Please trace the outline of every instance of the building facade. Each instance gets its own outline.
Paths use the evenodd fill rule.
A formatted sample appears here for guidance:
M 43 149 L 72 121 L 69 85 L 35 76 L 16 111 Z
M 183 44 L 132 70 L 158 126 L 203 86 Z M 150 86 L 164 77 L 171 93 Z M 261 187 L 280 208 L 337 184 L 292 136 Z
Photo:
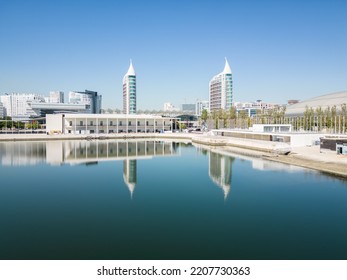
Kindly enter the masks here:
M 4 118 L 5 116 L 4 108 L 2 103 L 0 101 L 0 118 Z
M 209 101 L 202 101 L 198 100 L 196 104 L 196 114 L 197 116 L 201 116 L 203 110 L 207 110 L 209 113 Z
M 136 114 L 137 109 L 136 98 L 136 76 L 132 61 L 130 61 L 130 65 L 128 70 L 124 77 L 123 78 L 123 113 L 126 114 Z
M 39 115 L 32 109 L 31 104 L 34 102 L 45 102 L 44 97 L 38 94 L 16 93 L 12 93 L 6 95 L 0 96 L 0 100 L 3 104 L 5 115 L 10 117 L 14 120 L 23 120 L 27 119 L 31 117 L 36 117 Z
M 47 103 L 64 103 L 64 92 L 60 91 L 52 91 L 49 93 L 49 97 L 45 97 L 46 104 Z
M 223 71 L 217 75 L 213 77 L 209 84 L 210 112 L 212 112 L 221 109 L 227 110 L 231 108 L 233 99 L 233 93 L 232 89 L 233 87 L 232 76 L 232 72 L 227 60 L 225 58 L 225 66 Z
M 49 134 L 85 134 L 83 135 L 97 134 L 142 133 L 173 132 L 174 124 L 179 119 L 175 118 L 146 115 L 111 114 L 46 114 L 46 132 Z
M 70 104 L 74 104 L 87 105 L 86 110 L 84 113 L 96 114 L 100 114 L 101 112 L 101 108 L 102 98 L 97 92 L 88 90 L 83 91 L 85 92 L 81 92 L 73 91 L 69 92 L 69 102 Z

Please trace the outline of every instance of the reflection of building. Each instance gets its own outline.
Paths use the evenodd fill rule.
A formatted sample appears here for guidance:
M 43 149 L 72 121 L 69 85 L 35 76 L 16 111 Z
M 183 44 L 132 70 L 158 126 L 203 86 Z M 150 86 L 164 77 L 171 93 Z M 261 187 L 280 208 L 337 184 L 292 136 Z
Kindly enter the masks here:
M 225 66 L 223 71 L 217 75 L 213 77 L 209 84 L 210 108 L 210 112 L 221 109 L 227 110 L 231 108 L 232 104 L 232 74 L 231 69 L 228 63 L 227 59 L 225 59 Z
M 232 163 L 234 160 L 234 158 L 227 156 L 226 156 L 210 151 L 209 156 L 209 175 L 213 182 L 219 186 L 220 187 L 221 187 L 224 193 L 224 198 L 225 200 L 228 196 L 230 192 L 231 187 Z
M 1 165 L 14 166 L 35 165 L 46 161 L 46 142 L 0 142 L 0 161 Z
M 137 110 L 136 103 L 136 76 L 134 68 L 132 64 L 132 61 L 130 61 L 130 65 L 128 70 L 124 77 L 123 78 L 123 113 L 126 114 L 136 114 L 136 108 Z
M 137 160 L 133 160 L 126 159 L 123 163 L 123 175 L 124 181 L 128 187 L 129 190 L 132 198 L 133 194 L 137 181 Z

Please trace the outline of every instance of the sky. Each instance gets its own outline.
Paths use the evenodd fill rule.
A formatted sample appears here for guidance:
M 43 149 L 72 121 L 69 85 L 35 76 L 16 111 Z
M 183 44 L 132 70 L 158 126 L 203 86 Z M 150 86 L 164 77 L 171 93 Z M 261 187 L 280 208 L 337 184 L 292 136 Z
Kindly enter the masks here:
M 246 102 L 260 99 L 266 102 L 285 104 L 289 99 L 305 100 L 312 97 L 339 91 L 347 90 L 347 0 L 279 0 L 275 1 L 227 0 L 182 0 L 110 1 L 106 0 L 84 1 L 61 0 L 57 1 L 0 0 L 0 94 L 16 92 L 37 93 L 45 95 L 54 90 L 64 91 L 66 99 L 69 91 L 95 90 L 103 96 L 102 108 L 122 108 L 122 80 L 132 58 L 137 77 L 137 109 L 162 109 L 165 102 L 170 102 L 177 107 L 184 103 L 195 103 L 197 99 L 208 100 L 208 84 L 212 77 L 223 70 L 226 56 L 233 72 L 233 100 Z

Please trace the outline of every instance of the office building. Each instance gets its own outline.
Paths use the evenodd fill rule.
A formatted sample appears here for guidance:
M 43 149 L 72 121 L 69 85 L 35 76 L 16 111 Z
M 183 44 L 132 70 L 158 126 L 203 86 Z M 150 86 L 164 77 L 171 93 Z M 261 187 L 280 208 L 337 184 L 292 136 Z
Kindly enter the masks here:
M 127 72 L 123 78 L 123 113 L 126 114 L 136 114 L 137 109 L 136 98 L 136 76 L 134 68 L 131 59 L 129 68 Z
M 69 92 L 69 103 L 72 104 L 86 105 L 86 110 L 82 113 L 99 114 L 101 113 L 101 104 L 102 98 L 97 92 L 93 91 L 85 90 L 84 92 L 80 92 L 74 91 Z
M 210 112 L 221 109 L 227 110 L 231 108 L 232 104 L 233 97 L 232 86 L 233 85 L 232 80 L 232 72 L 230 67 L 226 58 L 225 59 L 225 66 L 223 71 L 217 75 L 213 77 L 209 84 Z

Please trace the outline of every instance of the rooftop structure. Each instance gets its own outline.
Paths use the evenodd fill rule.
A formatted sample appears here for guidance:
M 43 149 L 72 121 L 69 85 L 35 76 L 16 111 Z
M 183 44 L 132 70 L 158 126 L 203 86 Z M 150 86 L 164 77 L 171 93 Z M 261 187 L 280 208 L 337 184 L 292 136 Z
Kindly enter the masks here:
M 288 116 L 299 116 L 304 115 L 306 108 L 313 109 L 314 111 L 318 108 L 320 108 L 324 111 L 325 110 L 329 107 L 331 108 L 336 105 L 336 110 L 339 111 L 341 110 L 341 105 L 346 104 L 347 104 L 347 91 L 342 91 L 340 92 L 332 93 L 316 97 L 288 106 L 285 113 Z

